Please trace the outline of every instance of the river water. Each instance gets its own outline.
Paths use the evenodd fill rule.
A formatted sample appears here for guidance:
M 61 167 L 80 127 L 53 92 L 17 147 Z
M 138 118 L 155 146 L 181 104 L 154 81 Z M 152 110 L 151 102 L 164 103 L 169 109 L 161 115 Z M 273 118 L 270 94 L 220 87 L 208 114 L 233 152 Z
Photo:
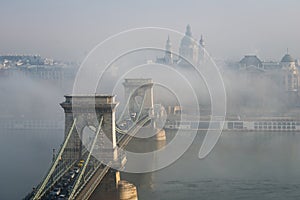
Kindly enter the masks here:
M 52 160 L 52 148 L 58 149 L 63 139 L 63 131 L 56 131 L 34 130 L 30 131 L 28 130 L 24 131 L 18 130 L 10 131 L 0 130 L 0 154 L 1 158 L 0 171 L 0 200 L 8 200 L 21 199 L 27 195 L 32 189 L 35 186 L 40 182 L 49 168 Z
M 204 134 L 199 132 L 193 144 L 183 156 L 170 166 L 156 172 L 143 174 L 121 174 L 122 178 L 134 183 L 138 187 L 139 200 L 168 199 L 204 199 L 215 200 L 250 199 L 263 199 L 267 200 L 282 199 L 300 199 L 300 133 L 276 133 L 248 132 L 224 132 L 212 152 L 204 160 L 199 160 L 197 156 Z M 17 131 L 9 132 L 1 131 L 0 149 L 1 159 L 0 199 L 21 199 L 40 181 L 45 174 L 51 162 L 52 148 L 58 148 L 63 138 L 63 131 L 33 131 L 23 132 Z M 173 133 L 167 132 L 168 139 Z
M 124 178 L 134 183 L 138 188 L 139 199 L 145 200 L 156 199 L 208 199 L 212 200 L 253 199 L 262 199 L 266 200 L 283 199 L 300 199 L 300 134 L 294 133 L 273 133 L 251 132 L 224 132 L 219 141 L 209 156 L 202 160 L 198 159 L 198 154 L 200 146 L 203 140 L 204 134 L 199 132 L 193 144 L 183 156 L 169 167 L 160 170 L 153 173 L 141 174 L 122 174 Z

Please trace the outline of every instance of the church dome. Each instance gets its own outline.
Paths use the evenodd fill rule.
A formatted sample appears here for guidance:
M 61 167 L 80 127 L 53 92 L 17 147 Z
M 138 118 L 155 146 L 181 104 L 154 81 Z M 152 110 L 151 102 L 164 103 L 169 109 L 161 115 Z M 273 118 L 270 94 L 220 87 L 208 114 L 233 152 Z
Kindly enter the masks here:
M 193 38 L 190 37 L 185 35 L 182 39 L 181 42 L 181 46 L 184 47 L 188 47 L 194 44 Z
M 185 36 L 182 38 L 181 42 L 181 46 L 184 47 L 189 47 L 195 43 L 192 37 L 192 34 L 190 25 L 187 25 L 186 30 Z
M 295 62 L 294 58 L 289 54 L 287 54 L 282 58 L 281 62 Z

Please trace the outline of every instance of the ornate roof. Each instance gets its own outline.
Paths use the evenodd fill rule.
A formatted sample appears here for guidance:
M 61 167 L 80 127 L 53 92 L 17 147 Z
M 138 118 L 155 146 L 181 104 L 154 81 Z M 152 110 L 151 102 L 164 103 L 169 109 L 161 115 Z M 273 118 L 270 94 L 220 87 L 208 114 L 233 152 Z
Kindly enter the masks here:
M 282 59 L 281 62 L 295 62 L 295 60 L 290 54 L 286 54 Z
M 246 55 L 240 62 L 240 64 L 247 67 L 252 66 L 254 66 L 258 68 L 262 68 L 262 63 L 260 59 L 255 55 Z
M 192 34 L 190 25 L 188 25 L 186 29 L 186 32 L 184 37 L 182 38 L 181 43 L 181 47 L 190 47 L 190 46 L 195 44 L 195 42 L 192 37 Z

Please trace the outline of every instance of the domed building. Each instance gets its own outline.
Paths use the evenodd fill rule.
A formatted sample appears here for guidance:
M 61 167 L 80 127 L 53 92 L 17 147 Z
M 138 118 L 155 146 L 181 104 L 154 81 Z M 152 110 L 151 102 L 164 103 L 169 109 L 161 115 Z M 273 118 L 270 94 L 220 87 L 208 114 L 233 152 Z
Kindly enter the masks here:
M 164 58 L 166 63 L 169 64 L 173 64 L 173 57 L 172 50 L 172 46 L 169 36 L 168 37 L 165 48 L 166 49 L 165 52 L 165 56 Z
M 204 39 L 202 34 L 199 42 L 198 56 L 199 54 L 198 58 L 198 62 L 200 62 L 204 61 L 205 57 L 205 44 Z
M 298 96 L 299 90 L 300 80 L 299 75 L 299 71 L 296 65 L 296 61 L 289 53 L 285 54 L 280 63 L 282 68 L 281 68 L 283 72 L 283 84 L 286 92 L 288 92 L 289 97 L 296 100 Z
M 179 53 L 182 57 L 187 59 L 192 62 L 197 63 L 198 59 L 198 47 L 194 39 L 193 39 L 190 25 L 187 25 L 186 29 L 185 36 L 182 38 L 180 47 L 179 49 Z
M 282 105 L 291 107 L 296 106 L 300 106 L 300 75 L 299 71 L 300 67 L 299 63 L 287 52 L 280 60 L 276 61 L 265 61 L 261 60 L 255 55 L 247 55 L 238 62 L 238 71 L 240 76 L 244 76 L 245 81 L 249 81 L 251 83 L 261 83 L 261 87 L 266 89 L 265 91 L 273 95 L 275 99 L 270 99 L 275 102 L 282 102 Z M 268 104 L 270 100 L 266 94 L 265 104 Z
M 286 55 L 282 58 L 281 63 L 291 63 L 295 62 L 295 61 L 291 55 L 287 53 L 288 54 L 284 54 Z
M 176 62 L 173 57 L 172 49 L 172 45 L 169 35 L 168 38 L 166 42 L 165 49 L 165 53 L 164 57 L 158 58 L 156 60 L 157 64 L 158 63 L 164 64 L 171 65 L 175 62 Z
M 198 45 L 196 41 L 193 37 L 190 25 L 187 25 L 185 34 L 182 39 L 180 43 L 179 52 L 179 56 L 174 56 L 172 53 L 172 45 L 169 36 L 166 42 L 165 49 L 165 53 L 164 57 L 158 58 L 156 60 L 157 63 L 167 64 L 170 65 L 185 66 L 190 65 L 190 63 L 195 64 L 200 63 L 200 61 L 204 59 L 205 51 L 205 44 L 202 34 Z M 186 62 L 185 60 L 186 59 L 190 62 Z
M 246 55 L 240 62 L 240 68 L 249 68 L 251 67 L 259 69 L 263 69 L 263 65 L 261 60 L 255 55 Z

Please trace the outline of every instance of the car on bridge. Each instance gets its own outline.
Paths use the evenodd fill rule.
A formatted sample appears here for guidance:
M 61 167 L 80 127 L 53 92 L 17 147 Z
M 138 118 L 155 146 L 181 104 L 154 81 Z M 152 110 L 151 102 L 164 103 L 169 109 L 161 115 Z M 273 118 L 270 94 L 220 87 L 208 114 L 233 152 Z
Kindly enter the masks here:
M 80 160 L 78 164 L 78 167 L 82 167 L 85 161 L 84 160 Z
M 74 174 L 78 174 L 80 170 L 78 167 L 76 167 L 72 170 L 76 173 Z
M 67 192 L 70 193 L 71 193 L 73 189 L 73 185 L 69 185 L 67 188 Z
M 68 181 L 65 181 L 61 182 L 61 183 L 63 187 L 67 187 L 69 184 L 69 182 Z
M 56 196 L 60 195 L 61 191 L 61 190 L 62 189 L 57 187 L 53 189 L 50 193 L 51 196 Z
M 69 177 L 65 175 L 62 179 L 61 177 L 60 183 L 61 182 L 63 186 L 65 186 L 69 184 L 71 180 L 70 179 Z
M 69 172 L 69 175 L 72 180 L 75 176 L 75 175 L 74 171 L 70 171 L 72 172 Z
M 138 113 L 132 113 L 130 114 L 131 118 L 135 119 L 135 118 L 137 114 Z
M 67 194 L 65 193 L 64 195 L 63 193 L 59 195 L 58 200 L 63 200 L 67 199 Z
M 118 125 L 120 128 L 121 129 L 126 129 L 127 127 L 127 126 L 126 122 L 123 122 Z
M 78 174 L 80 170 L 78 167 L 74 167 L 73 170 L 76 174 Z

